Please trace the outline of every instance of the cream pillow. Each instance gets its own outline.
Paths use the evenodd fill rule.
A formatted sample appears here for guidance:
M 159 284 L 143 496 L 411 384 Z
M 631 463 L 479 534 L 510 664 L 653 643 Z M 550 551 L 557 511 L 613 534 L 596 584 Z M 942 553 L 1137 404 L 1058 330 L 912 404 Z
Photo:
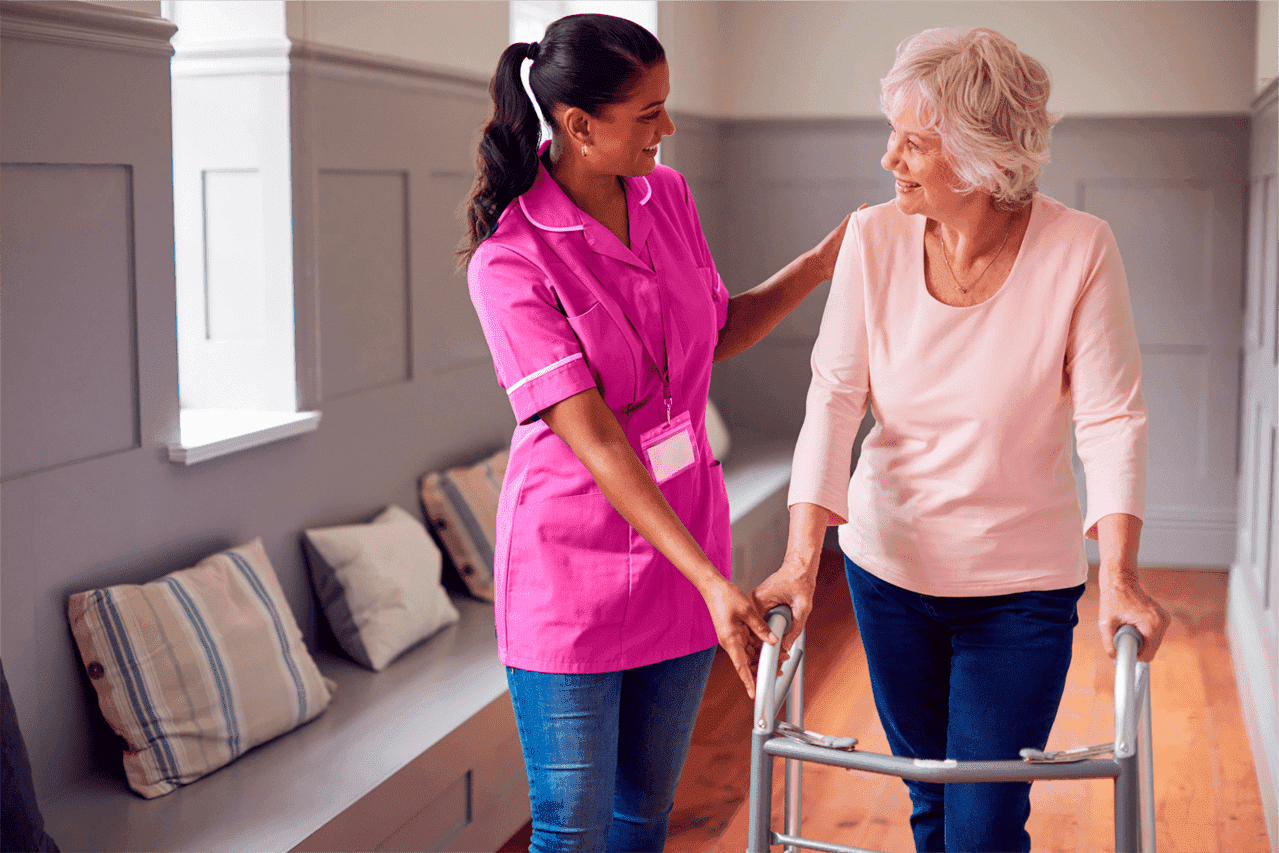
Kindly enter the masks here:
M 119 585 L 72 594 L 67 615 L 85 668 L 97 694 L 102 714 L 124 744 L 123 764 L 130 786 L 145 798 L 158 797 L 204 776 L 250 749 L 314 718 L 329 705 L 334 685 L 322 676 L 308 651 L 260 540 L 207 558 L 196 565 L 143 585 Z
M 461 618 L 440 583 L 442 556 L 421 522 L 399 507 L 391 505 L 369 523 L 305 530 L 305 537 L 310 546 L 309 562 L 316 589 L 336 638 L 352 659 L 377 672 L 383 669 L 402 652 Z

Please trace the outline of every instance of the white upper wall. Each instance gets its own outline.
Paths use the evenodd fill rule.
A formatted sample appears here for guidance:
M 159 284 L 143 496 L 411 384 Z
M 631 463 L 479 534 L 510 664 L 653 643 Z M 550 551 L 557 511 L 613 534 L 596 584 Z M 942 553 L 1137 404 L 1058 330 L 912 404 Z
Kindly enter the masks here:
M 284 40 L 286 31 L 285 8 L 283 2 L 264 2 L 260 0 L 219 0 L 217 2 L 178 3 L 173 10 L 173 22 L 179 28 L 171 40 L 176 48 L 188 48 L 204 44 L 224 44 L 229 41 L 250 40 L 258 42 L 275 41 L 287 47 Z
M 658 31 L 672 64 L 672 109 L 723 118 L 855 117 L 878 116 L 878 80 L 891 66 L 896 45 L 907 36 L 931 26 L 992 26 L 1048 66 L 1054 82 L 1053 109 L 1068 115 L 1185 115 L 1246 112 L 1256 91 L 1277 73 L 1279 46 L 1279 0 L 1058 0 L 986 2 L 919 0 L 661 0 Z M 498 0 L 288 0 L 287 23 L 289 38 L 375 53 L 489 78 L 508 39 L 508 4 Z M 159 0 L 110 0 L 110 4 L 159 14 Z
M 1257 4 L 1257 32 L 1256 71 L 1255 80 L 1258 93 L 1279 75 L 1279 0 L 1265 0 Z
M 667 105 L 674 110 L 713 116 L 725 116 L 728 93 L 730 52 L 724 42 L 734 4 L 712 0 L 666 0 L 659 2 L 658 35 L 666 51 L 671 72 L 671 92 Z
M 161 16 L 161 0 L 90 0 L 101 5 L 113 6 L 120 9 L 142 13 L 157 17 Z
M 911 34 L 935 26 L 987 26 L 1000 31 L 1046 65 L 1053 79 L 1052 108 L 1067 115 L 1154 115 L 1246 112 L 1254 93 L 1258 12 L 1253 2 L 1198 2 L 1194 0 L 1027 2 L 934 2 L 930 0 L 796 2 L 684 2 L 669 0 L 661 6 L 660 33 L 671 59 L 673 89 L 684 85 L 685 67 L 715 66 L 724 79 L 722 89 L 702 84 L 672 104 L 684 110 L 727 117 L 823 117 L 878 116 L 879 80 L 891 66 L 897 44 Z M 710 47 L 699 37 L 685 37 L 682 27 L 720 34 Z
M 508 44 L 509 6 L 504 0 L 335 0 L 288 0 L 287 7 L 288 34 L 291 39 L 385 55 L 437 67 L 458 70 L 487 79 L 491 77 L 501 53 Z

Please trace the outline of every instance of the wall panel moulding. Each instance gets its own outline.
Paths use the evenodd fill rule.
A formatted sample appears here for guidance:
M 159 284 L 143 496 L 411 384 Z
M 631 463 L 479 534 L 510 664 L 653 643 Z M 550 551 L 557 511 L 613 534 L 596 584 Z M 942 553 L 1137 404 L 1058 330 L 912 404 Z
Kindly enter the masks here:
M 21 2 L 17 0 L 4 0 L 0 5 L 4 37 L 142 54 L 172 55 L 173 49 L 169 40 L 178 28 L 169 21 L 118 8 L 80 2 Z

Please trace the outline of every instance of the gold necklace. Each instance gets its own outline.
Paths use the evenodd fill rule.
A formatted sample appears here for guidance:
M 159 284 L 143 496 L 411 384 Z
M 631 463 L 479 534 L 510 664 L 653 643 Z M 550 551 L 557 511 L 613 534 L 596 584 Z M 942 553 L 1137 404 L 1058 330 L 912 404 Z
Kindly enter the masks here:
M 970 289 L 975 286 L 1002 252 L 1010 236 L 1013 224 L 1016 218 L 1015 212 L 1009 222 L 1008 228 L 999 248 L 995 254 L 978 275 L 966 286 L 961 284 L 951 264 L 941 224 L 939 222 L 939 238 L 942 243 L 944 260 L 957 289 L 966 296 Z

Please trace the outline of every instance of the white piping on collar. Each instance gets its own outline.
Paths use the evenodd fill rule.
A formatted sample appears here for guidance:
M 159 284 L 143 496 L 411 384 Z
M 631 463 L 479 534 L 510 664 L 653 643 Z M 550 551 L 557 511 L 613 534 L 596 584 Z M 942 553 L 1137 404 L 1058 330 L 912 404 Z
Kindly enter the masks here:
M 552 226 L 541 223 L 530 214 L 525 203 L 525 195 L 520 195 L 519 202 L 521 209 L 529 222 L 540 229 L 553 232 L 584 231 L 584 225 L 580 224 L 569 226 Z M 637 179 L 643 181 L 645 186 L 645 196 L 637 203 L 644 206 L 652 196 L 652 189 L 651 184 L 645 176 L 637 176 Z
M 638 203 L 643 206 L 651 198 L 652 192 L 651 185 L 645 176 L 638 176 L 639 180 L 644 181 L 646 190 L 645 196 Z
M 567 232 L 584 230 L 584 225 L 580 224 L 569 226 L 556 227 L 547 225 L 538 221 L 530 214 L 525 203 L 525 196 L 521 195 L 519 199 L 520 207 L 528 221 L 540 229 L 553 232 Z

